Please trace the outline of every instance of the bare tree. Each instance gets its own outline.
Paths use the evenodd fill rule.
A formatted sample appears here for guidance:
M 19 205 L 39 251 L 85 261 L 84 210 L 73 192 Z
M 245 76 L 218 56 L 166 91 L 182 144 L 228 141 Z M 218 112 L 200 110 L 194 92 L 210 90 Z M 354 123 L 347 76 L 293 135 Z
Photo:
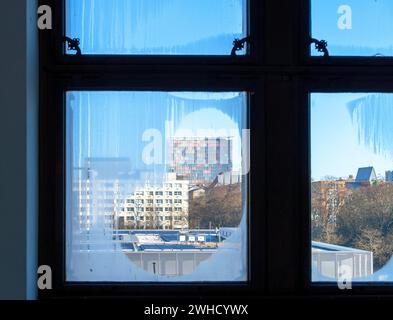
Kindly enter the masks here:
M 393 184 L 384 183 L 377 185 L 361 188 L 350 193 L 347 197 L 344 204 L 340 207 L 337 219 L 337 226 L 335 232 L 340 244 L 374 252 L 374 261 L 376 269 L 381 268 L 391 257 L 393 253 Z
M 205 195 L 191 200 L 190 203 L 189 221 L 191 229 L 192 228 L 238 227 L 242 218 L 243 214 L 242 206 L 243 202 L 241 184 L 234 184 L 236 185 L 221 186 L 217 186 L 205 193 Z

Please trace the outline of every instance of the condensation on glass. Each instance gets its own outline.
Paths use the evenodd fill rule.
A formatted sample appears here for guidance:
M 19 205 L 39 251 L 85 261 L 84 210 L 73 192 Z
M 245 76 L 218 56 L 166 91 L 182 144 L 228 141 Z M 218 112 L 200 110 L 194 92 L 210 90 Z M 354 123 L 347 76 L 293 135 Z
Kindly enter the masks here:
M 247 92 L 152 92 L 68 91 L 66 97 L 67 135 L 66 280 L 73 282 L 89 281 L 134 282 L 243 282 L 248 280 L 247 240 L 248 228 L 247 187 L 249 136 L 247 125 Z
M 391 31 L 393 30 L 393 2 L 389 0 L 311 0 L 312 37 L 321 40 L 326 40 L 328 43 L 328 49 L 331 56 L 359 56 L 374 57 L 393 56 L 393 35 Z M 322 55 L 314 50 L 310 51 L 312 55 Z
M 393 93 L 311 93 L 311 194 L 312 278 L 312 282 L 336 282 L 340 288 L 348 288 L 352 282 L 389 282 L 393 281 L 393 199 Z
M 230 55 L 235 37 L 241 39 L 247 36 L 247 0 L 195 0 L 189 1 L 177 0 L 66 0 L 66 36 L 80 39 L 80 46 L 83 54 L 136 55 Z M 247 50 L 241 50 L 238 54 L 245 54 Z

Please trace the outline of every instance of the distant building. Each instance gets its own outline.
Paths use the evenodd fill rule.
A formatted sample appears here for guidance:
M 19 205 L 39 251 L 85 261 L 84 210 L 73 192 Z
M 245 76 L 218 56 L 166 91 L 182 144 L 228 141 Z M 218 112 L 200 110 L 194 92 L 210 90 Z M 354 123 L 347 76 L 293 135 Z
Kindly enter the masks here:
M 356 178 L 356 182 L 369 182 L 371 183 L 377 180 L 377 176 L 373 167 L 366 167 L 362 168 L 359 168 L 358 171 Z
M 393 182 L 393 171 L 386 171 L 385 174 L 385 178 L 386 182 Z
M 135 229 L 184 229 L 188 228 L 189 200 L 189 181 L 185 180 L 178 180 L 175 173 L 168 173 L 162 183 L 158 185 L 157 184 L 151 185 L 147 183 L 142 187 L 138 188 L 130 195 L 125 199 L 118 212 L 116 212 L 118 228 L 129 227 Z
M 363 187 L 367 187 L 369 186 L 377 183 L 377 176 L 374 168 L 372 167 L 362 167 L 364 168 L 359 168 L 357 174 L 355 181 L 347 182 L 347 187 L 353 189 L 357 189 Z
M 114 232 L 114 236 L 118 238 L 123 252 L 134 264 L 147 272 L 164 276 L 172 277 L 192 274 L 203 261 L 205 261 L 218 251 L 221 244 L 226 238 L 219 236 L 219 230 L 189 230 L 185 231 L 175 230 L 122 230 Z
M 231 171 L 233 172 L 225 172 L 221 173 L 218 177 L 218 185 L 229 185 L 238 184 L 242 182 L 242 177 L 240 173 L 241 172 L 237 172 Z
M 71 200 L 72 200 L 72 208 L 76 213 L 72 215 L 73 221 L 73 227 L 79 229 L 80 231 L 91 230 L 93 226 L 111 229 L 114 223 L 114 214 L 117 203 L 121 200 L 120 190 L 127 179 L 130 165 L 130 160 L 127 158 L 86 158 L 84 162 L 84 166 L 80 168 L 74 168 L 73 176 Z
M 216 137 L 212 138 L 204 137 L 174 137 L 172 140 L 172 155 L 170 171 L 176 173 L 178 176 L 190 181 L 193 184 L 212 182 L 219 174 L 232 171 L 233 166 L 232 153 L 232 138 L 228 137 Z

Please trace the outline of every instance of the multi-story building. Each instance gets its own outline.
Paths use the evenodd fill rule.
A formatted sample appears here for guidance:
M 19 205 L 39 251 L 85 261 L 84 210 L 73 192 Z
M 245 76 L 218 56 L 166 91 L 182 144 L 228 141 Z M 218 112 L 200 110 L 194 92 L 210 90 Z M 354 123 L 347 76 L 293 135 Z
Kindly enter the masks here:
M 175 173 L 179 176 L 189 181 L 193 184 L 202 183 L 210 183 L 221 173 L 232 171 L 233 166 L 232 153 L 233 138 L 229 137 L 175 137 L 171 139 L 171 156 L 172 154 L 170 171 Z
M 126 182 L 128 177 L 124 176 L 124 173 L 129 171 L 128 167 L 130 162 L 128 158 L 87 158 L 84 167 L 75 169 L 72 185 L 71 201 L 72 205 L 73 226 L 77 226 L 81 230 L 90 230 L 93 226 L 97 227 L 114 228 L 114 214 L 117 210 L 117 206 L 123 202 L 122 191 Z
M 388 182 L 393 182 L 393 171 L 386 171 L 385 174 L 385 181 Z
M 90 230 L 94 224 L 94 226 L 103 226 L 107 228 L 113 228 L 114 224 L 114 215 L 116 204 L 120 202 L 121 197 L 118 191 L 121 187 L 119 181 L 111 180 L 92 180 L 88 179 L 86 180 L 81 180 L 74 183 L 73 192 L 75 196 L 74 204 L 74 208 L 79 211 L 79 225 L 82 230 Z
M 184 229 L 188 228 L 189 200 L 189 181 L 185 180 L 178 180 L 175 173 L 167 173 L 162 183 L 151 185 L 147 183 L 142 187 L 136 189 L 132 194 L 125 198 L 120 209 L 116 213 L 119 228 L 124 227 L 139 229 Z

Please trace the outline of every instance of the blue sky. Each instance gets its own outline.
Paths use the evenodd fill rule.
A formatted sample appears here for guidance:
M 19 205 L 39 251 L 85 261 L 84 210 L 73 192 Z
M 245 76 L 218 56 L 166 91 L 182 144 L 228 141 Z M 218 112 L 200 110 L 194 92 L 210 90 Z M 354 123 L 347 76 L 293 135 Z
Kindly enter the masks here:
M 328 43 L 328 48 L 331 55 L 349 55 L 370 56 L 378 54 L 385 55 L 393 55 L 393 0 L 311 0 L 312 8 L 312 36 L 318 39 L 325 39 Z M 338 9 L 343 5 L 348 5 L 352 11 L 352 29 L 340 29 L 337 23 L 340 16 Z
M 82 52 L 94 54 L 216 54 L 227 55 L 231 52 L 233 40 L 246 34 L 245 4 L 246 0 L 110 0 L 67 0 L 67 36 L 80 38 Z
M 391 150 L 384 150 L 379 154 L 373 150 L 372 146 L 367 146 L 359 140 L 358 129 L 357 123 L 352 121 L 347 105 L 351 101 L 371 95 L 366 93 L 314 93 L 311 97 L 311 153 L 312 175 L 314 179 L 319 180 L 328 175 L 339 177 L 346 177 L 351 174 L 356 175 L 358 167 L 374 166 L 377 173 L 384 174 L 386 170 L 393 170 L 393 160 L 391 154 Z M 393 121 L 389 117 L 385 121 Z

